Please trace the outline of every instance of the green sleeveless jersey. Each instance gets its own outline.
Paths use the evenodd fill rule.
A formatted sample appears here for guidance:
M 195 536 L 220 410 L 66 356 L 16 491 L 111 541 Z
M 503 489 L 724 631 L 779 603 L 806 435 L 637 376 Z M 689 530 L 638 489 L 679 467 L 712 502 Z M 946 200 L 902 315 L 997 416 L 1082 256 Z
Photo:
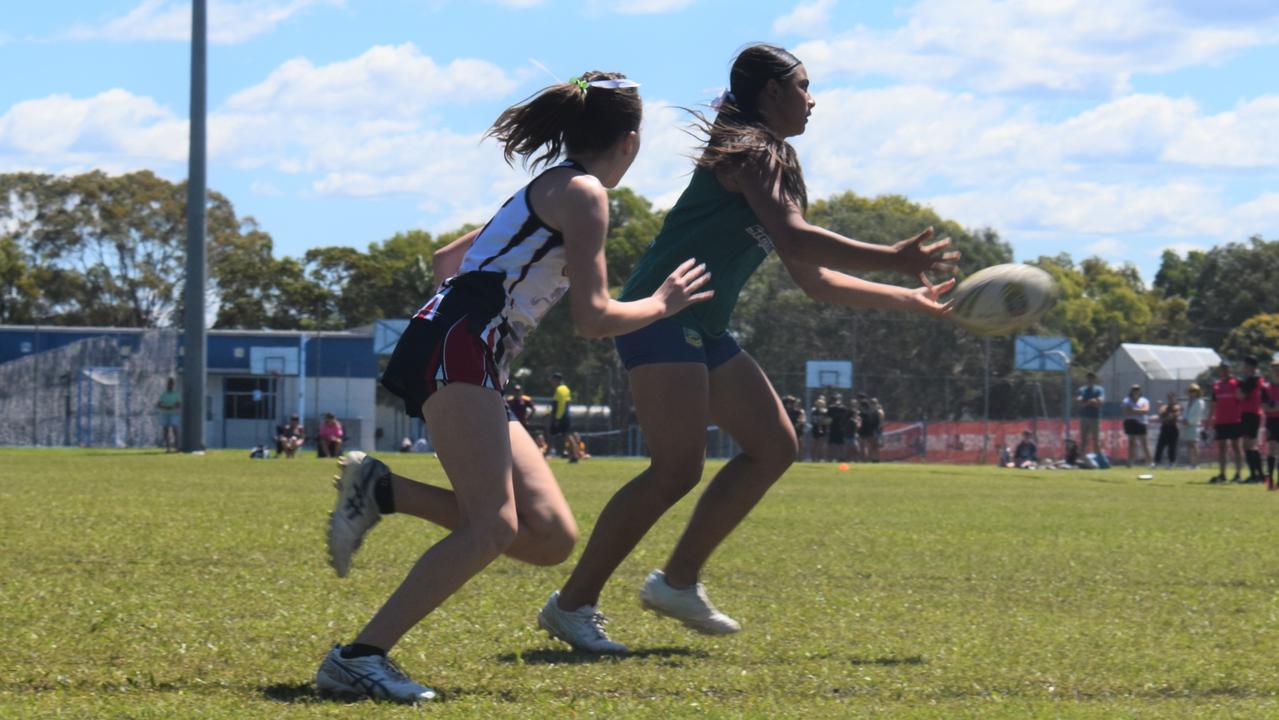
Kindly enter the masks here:
M 623 288 L 620 299 L 626 301 L 641 299 L 652 294 L 679 264 L 690 258 L 706 264 L 712 277 L 705 289 L 714 289 L 713 299 L 689 306 L 675 316 L 683 325 L 709 337 L 722 337 L 744 284 L 773 249 L 772 241 L 742 195 L 726 190 L 711 171 L 697 167 L 689 184 L 665 218 L 661 231 L 639 261 Z

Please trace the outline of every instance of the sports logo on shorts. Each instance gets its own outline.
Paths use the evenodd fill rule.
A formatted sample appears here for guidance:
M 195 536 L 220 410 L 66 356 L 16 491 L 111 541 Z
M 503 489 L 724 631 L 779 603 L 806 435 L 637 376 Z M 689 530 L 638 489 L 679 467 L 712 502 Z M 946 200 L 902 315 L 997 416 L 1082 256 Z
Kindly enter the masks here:
M 773 242 L 763 226 L 761 225 L 753 225 L 747 227 L 745 230 L 756 242 L 761 249 L 767 254 L 773 252 L 774 246 Z
M 700 334 L 696 331 L 690 328 L 685 327 L 683 330 L 686 343 L 691 346 L 699 349 L 703 347 L 703 340 Z
M 1003 304 L 1007 312 L 1012 316 L 1019 316 L 1025 314 L 1029 308 L 1029 301 L 1025 290 L 1020 283 L 1009 283 L 1002 288 L 1001 295 Z

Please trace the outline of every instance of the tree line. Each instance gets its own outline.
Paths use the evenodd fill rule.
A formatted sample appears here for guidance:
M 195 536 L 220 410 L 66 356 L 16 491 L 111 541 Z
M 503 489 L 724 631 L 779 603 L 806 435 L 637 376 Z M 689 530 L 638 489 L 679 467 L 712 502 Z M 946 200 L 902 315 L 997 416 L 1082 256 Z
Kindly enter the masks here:
M 0 174 L 0 323 L 156 327 L 176 325 L 181 317 L 185 240 L 185 186 L 144 171 L 115 176 L 98 171 L 78 175 Z M 1030 334 L 1067 336 L 1072 342 L 1077 376 L 1098 366 L 1123 342 L 1208 346 L 1233 359 L 1250 353 L 1269 359 L 1279 345 L 1279 243 L 1256 236 L 1203 251 L 1165 252 L 1153 282 L 1147 285 L 1132 264 L 1113 265 L 1095 256 L 1076 261 L 1068 252 L 1029 261 L 1051 272 L 1061 288 L 1061 302 Z M 771 256 L 745 288 L 732 324 L 741 344 L 757 358 L 782 392 L 801 393 L 806 359 L 853 359 L 857 388 L 879 396 L 893 417 L 944 419 L 981 416 L 988 342 L 941 320 L 816 304 L 793 285 L 779 261 Z M 469 229 L 437 234 L 409 229 L 361 249 L 345 246 L 313 247 L 299 257 L 276 257 L 271 235 L 251 217 L 237 215 L 230 200 L 218 192 L 208 193 L 208 304 L 217 311 L 214 328 L 324 330 L 363 326 L 383 318 L 407 318 L 429 296 L 440 279 L 432 277 L 431 253 Z M 812 203 L 807 215 L 812 222 L 867 242 L 892 243 L 931 225 L 964 253 L 958 276 L 1013 259 L 1011 246 L 992 228 L 967 229 L 902 196 L 863 197 L 848 192 Z M 523 384 L 536 395 L 550 391 L 548 372 L 559 369 L 582 401 L 609 403 L 626 415 L 626 378 L 608 341 L 582 339 L 573 332 L 566 302 L 559 304 L 529 340 L 520 364 L 530 370 Z M 665 213 L 624 187 L 610 192 L 611 211 L 607 253 L 610 282 L 619 287 L 660 228 Z M 990 339 L 991 417 L 1021 417 L 1042 407 L 1030 389 L 1035 382 L 1051 387 L 1055 380 L 1013 370 L 1013 338 Z M 871 279 L 910 283 L 910 279 L 869 274 Z

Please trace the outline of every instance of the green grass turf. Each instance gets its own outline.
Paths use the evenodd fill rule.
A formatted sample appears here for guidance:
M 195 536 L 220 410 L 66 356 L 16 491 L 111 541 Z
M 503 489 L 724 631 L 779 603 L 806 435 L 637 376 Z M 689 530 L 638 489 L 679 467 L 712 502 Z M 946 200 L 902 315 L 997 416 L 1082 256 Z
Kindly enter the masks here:
M 1150 482 L 1128 470 L 1035 472 L 944 466 L 797 465 L 712 560 L 704 578 L 715 601 L 745 626 L 737 637 L 704 638 L 640 610 L 635 593 L 646 571 L 661 565 L 691 509 L 691 497 L 670 512 L 619 571 L 602 600 L 613 635 L 637 652 L 619 660 L 574 655 L 535 629 L 535 613 L 572 567 L 536 568 L 501 559 L 404 639 L 394 654 L 413 676 L 445 692 L 447 701 L 419 708 L 328 700 L 313 693 L 311 674 L 331 643 L 350 638 L 441 530 L 413 518 L 393 516 L 373 531 L 348 580 L 336 579 L 324 561 L 323 528 L 332 500 L 330 460 L 250 461 L 240 452 L 191 457 L 138 452 L 0 450 L 0 639 L 0 717 L 157 718 L 463 717 L 1058 718 L 1279 717 L 1277 565 L 1272 550 L 1279 496 L 1255 486 L 1208 486 L 1205 471 L 1158 471 Z M 585 534 L 612 491 L 642 467 L 640 462 L 598 459 L 555 466 Z M 400 473 L 442 484 L 440 466 L 429 456 L 386 457 Z

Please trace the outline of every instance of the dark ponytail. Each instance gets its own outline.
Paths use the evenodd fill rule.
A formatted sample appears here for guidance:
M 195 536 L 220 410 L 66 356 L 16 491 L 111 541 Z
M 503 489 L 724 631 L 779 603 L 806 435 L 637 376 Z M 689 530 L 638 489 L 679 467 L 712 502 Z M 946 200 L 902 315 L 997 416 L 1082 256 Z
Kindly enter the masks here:
M 782 189 L 784 196 L 806 208 L 807 201 L 806 186 L 797 154 L 792 146 L 768 127 L 759 113 L 759 97 L 770 80 L 785 80 L 802 64 L 799 59 L 781 47 L 761 43 L 748 46 L 739 52 L 732 65 L 729 93 L 721 99 L 717 114 L 712 122 L 701 113 L 693 111 L 699 129 L 704 138 L 702 151 L 696 165 L 713 171 L 736 169 L 747 163 L 765 163 L 780 166 L 782 170 Z
M 592 81 L 625 79 L 623 74 L 591 71 L 569 81 L 545 88 L 527 100 L 504 111 L 485 134 L 502 143 L 504 159 L 511 165 L 518 155 L 526 167 L 552 163 L 564 153 L 593 153 L 605 150 L 626 134 L 639 129 L 642 116 L 642 101 L 634 87 L 615 88 L 591 86 Z

